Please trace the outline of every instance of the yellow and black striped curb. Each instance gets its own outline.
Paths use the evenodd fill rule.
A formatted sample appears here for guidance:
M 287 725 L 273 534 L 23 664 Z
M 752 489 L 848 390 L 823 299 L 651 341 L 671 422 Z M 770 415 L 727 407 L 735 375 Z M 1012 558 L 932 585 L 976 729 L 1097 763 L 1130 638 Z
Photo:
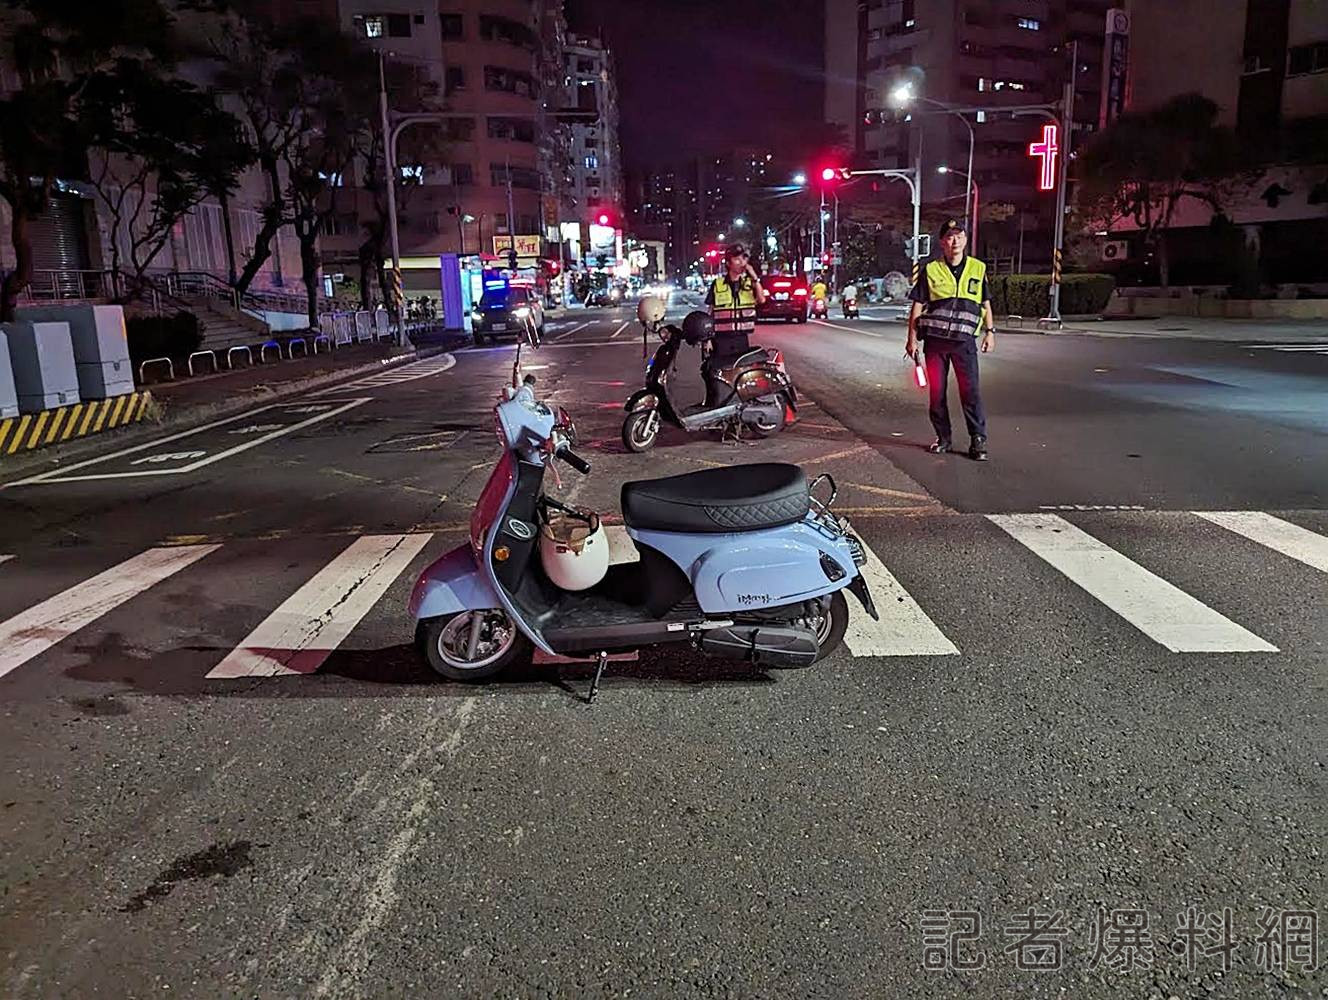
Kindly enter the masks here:
M 158 417 L 158 409 L 149 391 L 143 391 L 103 400 L 95 400 L 0 420 L 0 456 L 26 451 Z

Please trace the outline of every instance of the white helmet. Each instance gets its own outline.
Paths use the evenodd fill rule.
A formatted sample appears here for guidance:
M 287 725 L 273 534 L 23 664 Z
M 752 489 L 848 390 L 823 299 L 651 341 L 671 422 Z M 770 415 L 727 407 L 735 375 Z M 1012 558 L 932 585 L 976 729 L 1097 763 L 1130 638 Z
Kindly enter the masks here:
M 597 514 L 587 511 L 588 520 L 547 509 L 540 533 L 540 551 L 542 563 L 547 576 L 559 588 L 568 591 L 582 591 L 595 586 L 603 580 L 609 568 L 609 547 L 607 537 Z
M 666 306 L 664 301 L 659 297 L 652 295 L 647 295 L 640 300 L 637 312 L 639 321 L 648 327 L 662 322 L 666 314 Z

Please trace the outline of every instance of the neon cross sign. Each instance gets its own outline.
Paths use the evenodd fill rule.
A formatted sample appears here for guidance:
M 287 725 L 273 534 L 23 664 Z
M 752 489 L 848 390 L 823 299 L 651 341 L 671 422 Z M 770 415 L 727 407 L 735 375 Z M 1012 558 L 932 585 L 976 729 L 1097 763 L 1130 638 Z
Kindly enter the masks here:
M 1029 143 L 1028 152 L 1029 157 L 1039 157 L 1041 161 L 1040 167 L 1039 190 L 1048 191 L 1055 189 L 1056 179 L 1055 163 L 1058 150 L 1058 125 L 1053 123 L 1043 125 L 1042 142 Z

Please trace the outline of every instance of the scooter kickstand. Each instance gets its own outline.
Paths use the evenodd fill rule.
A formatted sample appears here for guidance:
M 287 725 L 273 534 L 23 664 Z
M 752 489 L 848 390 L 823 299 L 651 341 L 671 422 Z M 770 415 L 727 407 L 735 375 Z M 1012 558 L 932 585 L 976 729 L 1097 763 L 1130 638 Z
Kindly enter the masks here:
M 601 651 L 597 657 L 597 663 L 595 673 L 589 691 L 587 699 L 587 705 L 592 705 L 597 696 L 601 679 L 603 673 L 609 657 L 607 652 Z

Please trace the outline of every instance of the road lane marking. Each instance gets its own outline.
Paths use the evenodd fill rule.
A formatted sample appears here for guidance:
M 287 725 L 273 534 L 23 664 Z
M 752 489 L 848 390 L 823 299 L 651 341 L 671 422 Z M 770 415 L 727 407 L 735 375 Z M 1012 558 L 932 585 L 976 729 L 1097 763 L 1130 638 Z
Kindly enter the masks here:
M 1277 648 L 1056 514 L 988 514 L 988 519 L 1137 629 L 1173 652 L 1278 652 Z
M 621 334 L 630 326 L 630 321 L 626 321 L 611 335 L 610 339 L 616 339 Z
M 560 334 L 552 339 L 553 342 L 559 342 L 570 337 L 580 330 L 591 325 L 591 321 L 587 321 L 573 327 L 565 332 Z
M 221 547 L 214 545 L 160 547 L 149 549 L 36 605 L 0 624 L 0 678 L 137 595 Z
M 357 539 L 286 600 L 207 675 L 209 679 L 314 673 L 345 639 L 430 539 L 431 533 L 403 535 L 366 535 Z
M 1328 574 L 1328 537 L 1260 511 L 1238 511 L 1204 512 L 1195 511 L 1197 516 L 1320 571 Z
M 0 565 L 14 558 L 14 554 L 0 554 Z
M 819 325 L 842 331 L 863 335 L 879 339 L 894 339 L 882 334 L 860 328 L 848 327 L 818 319 L 813 319 L 809 322 Z
M 881 619 L 875 622 L 864 612 L 850 614 L 845 641 L 854 657 L 879 656 L 896 656 L 959 655 L 959 650 L 939 629 L 881 561 L 871 547 L 864 542 L 866 562 L 860 569 Z
M 308 398 L 316 398 L 334 394 L 349 393 L 362 389 L 387 387 L 447 372 L 456 365 L 456 358 L 450 353 L 445 354 L 397 366 L 341 384 L 317 390 L 308 394 Z
M 252 411 L 127 449 L 6 484 L 0 488 L 48 482 L 69 482 L 182 474 L 190 472 L 258 446 L 278 437 L 297 431 L 371 401 L 368 396 L 335 404 L 329 404 L 329 408 L 306 419 L 233 446 L 210 456 L 201 458 L 191 464 L 167 469 L 147 469 L 124 472 L 76 475 L 70 473 L 89 466 L 108 462 L 188 436 L 198 434 L 226 424 L 249 418 L 261 411 L 283 408 L 283 404 L 272 404 Z

